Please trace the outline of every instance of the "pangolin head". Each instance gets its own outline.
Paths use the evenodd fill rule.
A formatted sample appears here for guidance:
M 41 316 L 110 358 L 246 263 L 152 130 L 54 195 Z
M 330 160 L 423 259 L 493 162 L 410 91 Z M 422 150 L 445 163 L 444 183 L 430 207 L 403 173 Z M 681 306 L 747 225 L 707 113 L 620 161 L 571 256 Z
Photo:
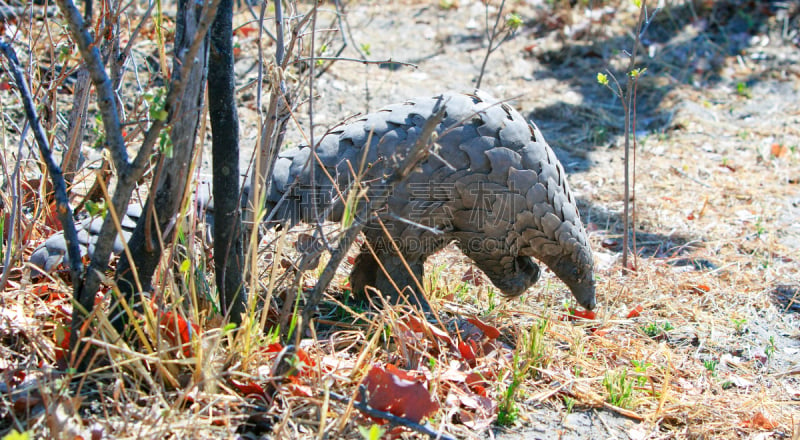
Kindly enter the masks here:
M 596 303 L 595 282 L 591 252 L 587 252 L 586 249 L 579 249 L 575 255 L 565 254 L 552 257 L 543 257 L 541 259 L 555 274 L 559 279 L 567 285 L 574 297 L 580 305 L 589 310 L 595 309 Z

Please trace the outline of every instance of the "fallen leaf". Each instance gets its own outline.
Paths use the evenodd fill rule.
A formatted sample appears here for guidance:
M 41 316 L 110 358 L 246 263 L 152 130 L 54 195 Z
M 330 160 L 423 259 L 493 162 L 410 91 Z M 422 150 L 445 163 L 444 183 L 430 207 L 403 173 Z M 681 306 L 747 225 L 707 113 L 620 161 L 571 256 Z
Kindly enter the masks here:
M 761 411 L 755 413 L 751 419 L 742 421 L 742 426 L 749 428 L 771 430 L 776 428 L 777 424 L 768 419 Z
M 467 375 L 465 382 L 473 391 L 482 396 L 486 397 L 486 389 L 489 385 L 488 381 L 484 374 L 474 371 Z
M 464 273 L 461 278 L 461 281 L 468 283 L 474 286 L 479 287 L 484 285 L 484 280 L 480 271 L 475 268 L 470 266 Z
M 193 351 L 191 346 L 192 338 L 198 334 L 200 329 L 197 324 L 188 322 L 179 312 L 169 311 L 162 315 L 160 322 L 160 327 L 164 329 L 166 337 L 172 345 L 181 345 L 184 356 L 188 358 L 193 357 Z
M 477 327 L 490 339 L 494 339 L 498 338 L 501 334 L 499 330 L 495 327 L 483 322 L 479 318 L 475 317 L 471 317 L 466 320 L 471 323 Z
M 771 155 L 777 158 L 780 158 L 788 156 L 790 152 L 789 148 L 782 144 L 778 144 L 776 143 L 771 145 Z
M 475 350 L 473 346 L 468 343 L 464 341 L 459 341 L 458 346 L 459 351 L 463 359 L 470 364 L 474 364 L 476 357 Z
M 254 26 L 250 25 L 246 25 L 240 27 L 235 30 L 235 34 L 240 35 L 245 38 L 246 38 L 252 33 L 257 32 L 258 29 Z
M 439 406 L 433 399 L 425 386 L 420 382 L 402 378 L 395 373 L 401 371 L 394 366 L 394 372 L 390 372 L 379 366 L 373 366 L 365 377 L 363 382 L 368 391 L 368 397 L 367 404 L 372 408 L 405 418 L 417 423 L 428 415 L 438 410 Z M 402 375 L 408 378 L 408 373 Z
M 230 378 L 230 382 L 239 393 L 246 397 L 249 396 L 259 396 L 257 397 L 265 396 L 265 392 L 264 388 L 260 385 L 252 381 L 240 382 Z
M 639 304 L 626 315 L 628 316 L 626 316 L 628 319 L 638 317 L 643 310 L 643 306 Z
M 408 329 L 416 333 L 430 334 L 441 340 L 445 341 L 451 345 L 451 347 L 456 346 L 456 344 L 447 332 L 432 324 L 426 321 L 421 320 L 412 315 L 407 315 L 404 321 Z
M 580 310 L 573 308 L 569 308 L 570 316 L 570 320 L 574 320 L 574 318 L 580 318 L 590 320 L 596 319 L 596 312 L 589 310 Z

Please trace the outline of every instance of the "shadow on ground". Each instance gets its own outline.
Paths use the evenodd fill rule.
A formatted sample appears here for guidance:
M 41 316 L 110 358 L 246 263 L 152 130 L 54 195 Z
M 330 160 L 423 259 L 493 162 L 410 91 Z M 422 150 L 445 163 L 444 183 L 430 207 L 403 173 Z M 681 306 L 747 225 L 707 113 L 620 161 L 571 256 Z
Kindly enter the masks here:
M 787 34 L 787 29 L 800 26 L 800 7 L 792 2 L 742 1 L 725 0 L 712 2 L 687 2 L 677 5 L 669 5 L 650 14 L 653 18 L 643 33 L 637 53 L 637 67 L 648 69 L 639 81 L 636 108 L 638 133 L 664 132 L 671 128 L 671 109 L 665 99 L 675 87 L 686 84 L 699 88 L 710 87 L 724 82 L 726 58 L 743 56 L 749 48 L 770 44 L 771 40 L 800 46 L 800 36 Z M 609 144 L 613 136 L 622 135 L 624 120 L 622 103 L 606 88 L 597 84 L 596 73 L 610 71 L 624 87 L 625 72 L 611 66 L 627 66 L 634 39 L 627 33 L 606 38 L 598 37 L 602 24 L 589 28 L 553 49 L 535 55 L 538 61 L 548 68 L 532 74 L 538 80 L 552 78 L 568 83 L 583 99 L 580 105 L 561 103 L 533 110 L 528 116 L 546 129 L 553 143 L 568 150 L 587 151 Z M 777 58 L 766 51 L 750 55 L 754 62 L 766 63 L 768 72 L 779 70 L 792 61 Z M 745 93 L 758 82 L 770 79 L 770 74 L 751 77 L 734 85 L 738 93 Z M 606 20 L 614 20 L 613 15 Z

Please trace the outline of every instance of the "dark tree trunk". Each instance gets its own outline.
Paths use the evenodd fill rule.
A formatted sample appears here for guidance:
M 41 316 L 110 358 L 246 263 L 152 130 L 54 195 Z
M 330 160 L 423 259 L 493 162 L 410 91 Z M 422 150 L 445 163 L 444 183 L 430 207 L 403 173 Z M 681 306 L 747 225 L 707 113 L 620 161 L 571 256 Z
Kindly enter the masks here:
M 186 52 L 197 36 L 197 29 L 202 13 L 202 5 L 192 0 L 180 0 L 178 8 L 173 75 L 180 75 L 182 64 L 191 63 L 192 67 L 185 78 L 173 78 L 185 82 L 186 86 L 170 115 L 171 127 L 172 157 L 160 153 L 151 189 L 151 194 L 129 242 L 131 254 L 137 273 L 133 272 L 127 256 L 123 253 L 118 265 L 117 282 L 121 292 L 129 303 L 135 299 L 137 274 L 143 288 L 148 288 L 153 275 L 161 259 L 162 250 L 157 231 L 163 232 L 163 243 L 170 243 L 175 229 L 176 216 L 179 212 L 189 176 L 190 166 L 194 150 L 197 128 L 202 113 L 208 53 L 206 46 L 201 48 L 194 60 L 184 60 Z M 124 313 L 119 313 L 114 321 L 117 330 L 122 330 L 126 319 Z
M 213 23 L 210 30 L 211 37 L 208 82 L 209 110 L 212 132 L 213 195 L 215 216 L 214 235 L 214 253 L 216 280 L 223 311 L 233 323 L 240 323 L 245 309 L 245 289 L 243 283 L 243 257 L 241 209 L 239 191 L 240 187 L 238 119 L 235 101 L 234 66 L 232 32 L 233 0 L 221 0 Z

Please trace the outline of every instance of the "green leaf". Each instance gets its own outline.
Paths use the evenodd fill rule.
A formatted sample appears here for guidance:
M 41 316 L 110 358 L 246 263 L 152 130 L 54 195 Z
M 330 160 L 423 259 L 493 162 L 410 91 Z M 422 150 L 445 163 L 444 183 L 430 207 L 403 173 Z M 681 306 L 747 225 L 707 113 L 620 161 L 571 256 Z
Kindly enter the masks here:
M 173 146 L 170 134 L 170 127 L 164 129 L 163 128 L 159 134 L 159 138 L 158 149 L 161 153 L 170 158 L 172 157 L 173 150 Z
M 384 428 L 376 424 L 372 424 L 369 428 L 361 426 L 358 427 L 360 433 L 365 440 L 380 440 L 385 432 Z
M 20 433 L 15 430 L 12 430 L 12 431 L 3 437 L 2 440 L 28 440 L 31 438 L 29 432 L 25 431 L 27 432 Z
M 633 69 L 630 73 L 631 77 L 636 78 L 638 78 L 642 76 L 647 70 L 647 68 L 635 68 L 637 69 Z
M 523 22 L 522 18 L 517 14 L 515 13 L 511 13 L 506 19 L 506 26 L 512 30 L 516 30 L 522 26 Z
M 608 76 L 606 74 L 602 73 L 598 72 L 600 73 L 597 73 L 597 79 L 598 83 L 604 86 L 608 86 L 609 82 Z
M 633 0 L 633 4 L 635 5 L 637 9 L 641 9 L 642 5 L 642 0 Z
M 99 216 L 105 218 L 107 211 L 107 206 L 104 200 L 99 202 L 95 202 L 91 200 L 87 200 L 85 204 L 85 208 L 88 213 L 92 216 Z
M 179 269 L 180 273 L 182 273 L 184 274 L 188 272 L 190 268 L 190 262 L 188 259 L 184 259 L 181 263 Z

